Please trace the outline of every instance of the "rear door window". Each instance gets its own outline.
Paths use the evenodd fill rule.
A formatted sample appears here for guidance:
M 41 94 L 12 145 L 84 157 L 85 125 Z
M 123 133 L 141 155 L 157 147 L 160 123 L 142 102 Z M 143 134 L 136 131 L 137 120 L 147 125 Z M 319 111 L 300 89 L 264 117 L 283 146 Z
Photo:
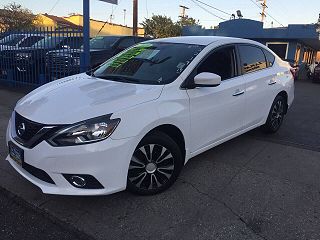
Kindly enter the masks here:
M 258 47 L 253 46 L 249 45 L 239 45 L 238 47 L 241 60 L 241 68 L 242 74 L 245 74 L 254 72 L 268 68 L 267 67 L 267 65 L 265 56 L 262 50 Z

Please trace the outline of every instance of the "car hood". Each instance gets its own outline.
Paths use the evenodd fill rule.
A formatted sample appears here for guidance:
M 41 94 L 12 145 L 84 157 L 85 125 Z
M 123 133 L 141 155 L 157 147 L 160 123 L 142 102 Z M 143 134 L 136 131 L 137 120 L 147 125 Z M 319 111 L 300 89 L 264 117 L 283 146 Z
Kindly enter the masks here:
M 26 118 L 35 122 L 47 124 L 69 124 L 78 122 L 84 120 L 103 115 L 117 112 L 133 106 L 157 99 L 162 92 L 163 86 L 159 85 L 147 85 L 126 83 L 104 80 L 89 76 L 84 73 L 75 75 L 58 80 L 45 85 L 33 91 L 18 101 L 15 111 Z

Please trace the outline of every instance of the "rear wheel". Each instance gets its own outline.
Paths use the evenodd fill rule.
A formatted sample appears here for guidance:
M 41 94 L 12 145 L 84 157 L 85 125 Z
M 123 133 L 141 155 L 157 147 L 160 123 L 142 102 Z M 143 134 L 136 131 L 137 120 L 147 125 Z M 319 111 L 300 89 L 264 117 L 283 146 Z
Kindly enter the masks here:
M 147 135 L 138 145 L 133 155 L 129 166 L 127 182 L 127 189 L 134 193 L 142 195 L 150 195 L 159 193 L 170 187 L 176 180 L 183 166 L 183 160 L 180 148 L 179 147 L 176 142 L 167 135 L 161 132 L 154 132 L 154 133 Z
M 280 95 L 278 95 L 275 99 L 272 105 L 266 122 L 264 126 L 263 125 L 263 130 L 268 133 L 274 133 L 278 131 L 283 121 L 284 115 L 285 115 L 286 105 L 286 101 L 284 97 Z

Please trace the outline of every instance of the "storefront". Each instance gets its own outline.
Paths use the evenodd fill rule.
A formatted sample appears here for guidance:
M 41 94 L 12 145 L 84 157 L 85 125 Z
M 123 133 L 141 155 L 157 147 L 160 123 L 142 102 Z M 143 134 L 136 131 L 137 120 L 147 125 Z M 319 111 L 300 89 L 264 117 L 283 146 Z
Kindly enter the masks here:
M 183 36 L 223 36 L 245 38 L 254 40 L 263 43 L 284 59 L 289 60 L 298 64 L 303 63 L 311 63 L 317 56 L 317 52 L 320 51 L 320 40 L 319 25 L 315 24 L 296 24 L 288 25 L 288 27 L 274 28 L 263 28 L 263 24 L 262 22 L 246 19 L 235 19 L 219 23 L 218 27 L 214 29 L 205 29 L 200 26 L 192 26 L 184 27 L 183 32 Z

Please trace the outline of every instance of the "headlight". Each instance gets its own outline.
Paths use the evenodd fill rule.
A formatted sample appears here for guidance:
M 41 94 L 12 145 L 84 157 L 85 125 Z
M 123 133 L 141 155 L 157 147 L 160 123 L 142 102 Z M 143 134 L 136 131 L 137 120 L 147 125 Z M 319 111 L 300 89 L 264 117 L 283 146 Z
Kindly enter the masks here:
M 53 135 L 48 141 L 50 145 L 57 146 L 72 146 L 76 145 L 87 144 L 100 141 L 106 139 L 111 135 L 118 125 L 121 119 L 110 119 L 111 115 L 105 115 L 107 116 L 102 116 L 77 123 L 63 128 Z
M 31 57 L 31 53 L 17 53 L 16 56 L 18 58 L 22 58 L 20 59 L 25 58 L 30 58 Z
M 76 57 L 77 58 L 73 58 L 73 61 L 74 65 L 80 65 L 80 58 Z

